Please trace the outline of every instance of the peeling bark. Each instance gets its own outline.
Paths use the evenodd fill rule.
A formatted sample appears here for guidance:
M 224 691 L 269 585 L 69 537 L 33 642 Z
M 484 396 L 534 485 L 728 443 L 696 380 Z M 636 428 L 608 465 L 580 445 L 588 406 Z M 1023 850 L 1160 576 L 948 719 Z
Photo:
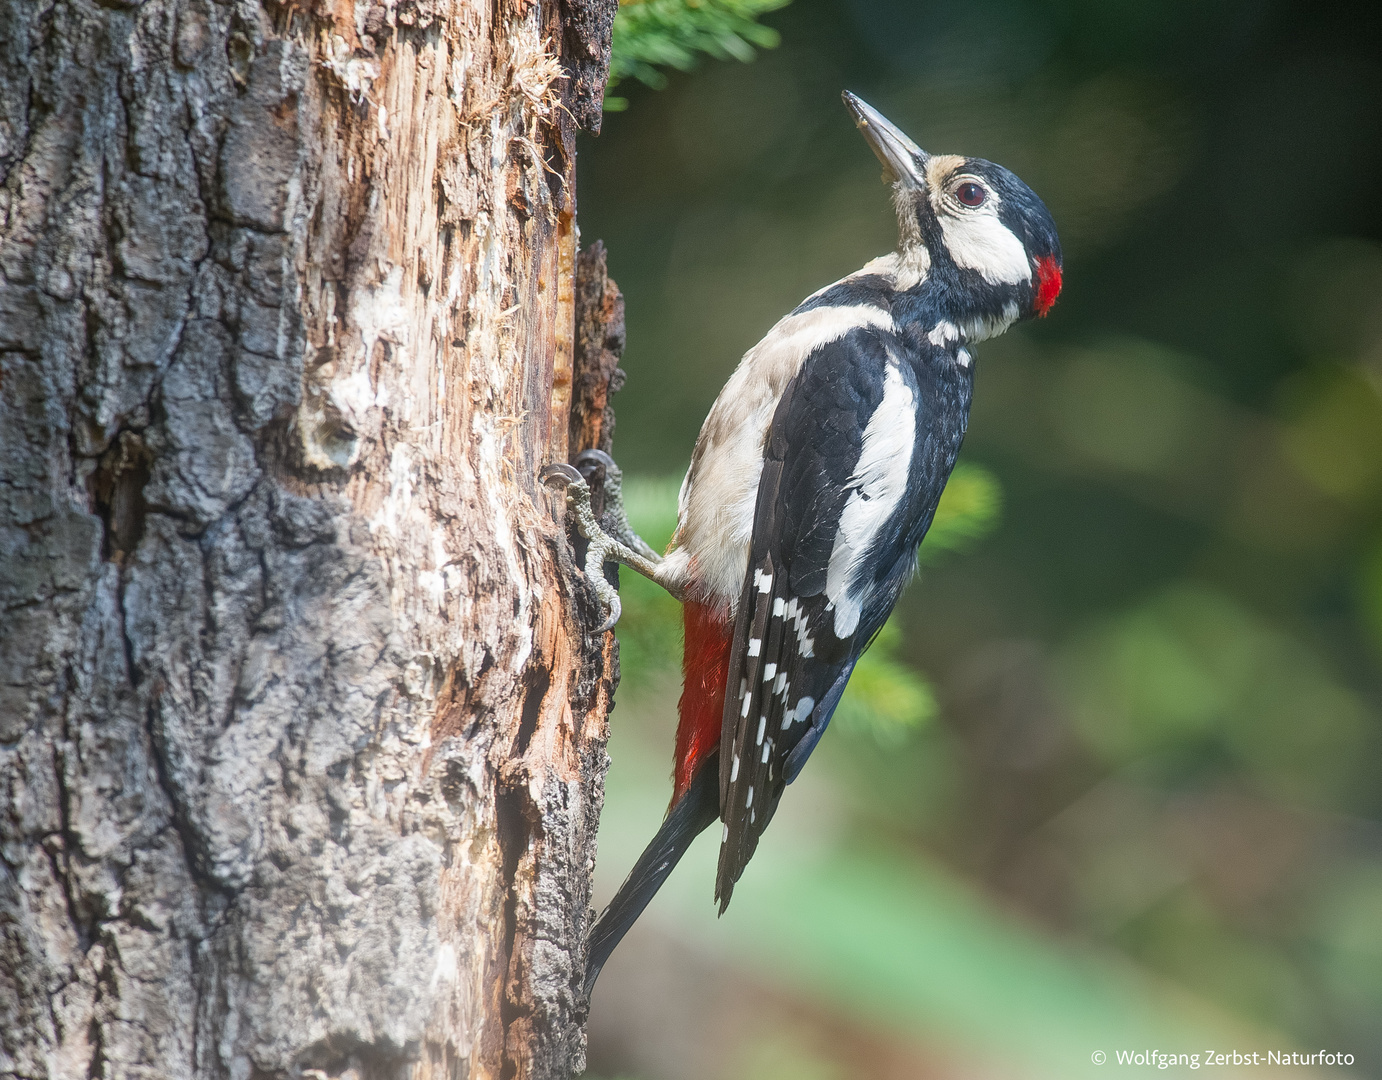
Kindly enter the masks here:
M 0 0 L 0 803 L 0 1074 L 27 1077 L 566 1077 L 584 1066 L 582 955 L 617 654 L 587 633 L 600 619 L 538 469 L 571 453 L 572 413 L 592 392 L 575 359 L 574 121 L 597 124 L 613 0 L 408 0 L 259 3 L 254 0 Z

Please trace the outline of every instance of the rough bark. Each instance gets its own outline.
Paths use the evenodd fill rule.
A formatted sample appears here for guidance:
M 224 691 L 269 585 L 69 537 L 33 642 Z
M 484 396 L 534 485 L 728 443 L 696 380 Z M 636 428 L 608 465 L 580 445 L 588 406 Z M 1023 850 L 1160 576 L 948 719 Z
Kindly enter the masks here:
M 611 454 L 615 419 L 611 395 L 623 387 L 626 373 L 618 366 L 626 341 L 624 300 L 615 282 L 608 277 L 606 250 L 598 240 L 578 254 L 575 302 L 575 378 L 569 428 L 569 444 L 573 447 L 598 449 Z
M 249 0 L 0 0 L 0 860 L 0 1074 L 27 1077 L 565 1077 L 584 1064 L 579 978 L 616 656 L 585 631 L 599 619 L 537 470 L 570 451 L 575 265 L 573 118 L 597 124 L 613 1 L 322 0 L 279 4 Z

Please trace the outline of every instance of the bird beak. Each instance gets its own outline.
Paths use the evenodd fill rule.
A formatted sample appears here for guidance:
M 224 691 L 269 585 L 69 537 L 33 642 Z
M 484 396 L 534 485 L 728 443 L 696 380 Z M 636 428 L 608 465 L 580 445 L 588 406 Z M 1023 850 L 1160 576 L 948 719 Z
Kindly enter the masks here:
M 849 91 L 844 91 L 842 95 L 844 101 L 853 114 L 856 124 L 884 167 L 885 179 L 891 182 L 901 182 L 911 188 L 925 190 L 925 168 L 929 155 L 918 147 L 910 138 L 875 109 Z

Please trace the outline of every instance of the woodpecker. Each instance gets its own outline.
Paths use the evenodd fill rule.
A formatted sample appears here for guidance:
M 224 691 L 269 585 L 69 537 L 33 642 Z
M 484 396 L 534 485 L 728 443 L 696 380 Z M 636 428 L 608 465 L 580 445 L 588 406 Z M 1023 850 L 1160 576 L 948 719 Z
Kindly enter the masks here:
M 679 497 L 678 525 L 668 550 L 661 558 L 626 527 L 603 530 L 590 513 L 588 487 L 565 465 L 548 472 L 564 483 L 581 532 L 591 540 L 586 572 L 611 611 L 604 630 L 619 618 L 618 596 L 600 572 L 606 562 L 624 563 L 658 582 L 684 602 L 684 684 L 679 706 L 671 805 L 662 826 L 590 934 L 585 987 L 588 994 L 604 963 L 698 833 L 722 822 L 715 896 L 722 914 L 781 797 L 823 735 L 857 661 L 889 616 L 909 576 L 966 432 L 974 375 L 973 346 L 1023 319 L 1047 315 L 1061 289 L 1062 257 L 1054 223 L 1044 203 L 1010 170 L 978 158 L 928 154 L 866 102 L 846 91 L 843 98 L 891 184 L 900 233 L 898 249 L 806 298 L 745 355 L 704 421 Z

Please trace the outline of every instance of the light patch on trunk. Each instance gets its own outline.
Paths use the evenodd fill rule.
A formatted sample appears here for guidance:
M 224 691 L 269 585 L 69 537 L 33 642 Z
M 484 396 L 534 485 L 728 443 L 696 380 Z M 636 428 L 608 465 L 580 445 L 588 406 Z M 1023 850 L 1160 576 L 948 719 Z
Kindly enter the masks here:
M 339 350 L 340 359 L 319 369 L 316 379 L 304 388 L 304 402 L 299 414 L 299 430 L 305 461 L 314 467 L 325 470 L 350 467 L 360 457 L 361 433 L 372 430 L 377 421 L 370 413 L 389 404 L 389 391 L 381 385 L 377 389 L 370 373 L 375 347 L 382 339 L 402 349 L 408 339 L 410 313 L 402 297 L 403 269 L 393 265 L 376 286 L 357 288 L 348 321 L 360 333 L 361 351 Z
M 324 54 L 319 63 L 334 74 L 348 92 L 356 105 L 362 104 L 368 100 L 372 83 L 380 77 L 381 68 L 377 60 L 356 57 L 354 49 L 339 35 L 331 35 L 328 47 L 323 49 Z
M 432 986 L 434 990 L 440 982 L 453 983 L 457 976 L 457 953 L 455 947 L 449 942 L 444 942 L 438 950 L 432 980 Z

